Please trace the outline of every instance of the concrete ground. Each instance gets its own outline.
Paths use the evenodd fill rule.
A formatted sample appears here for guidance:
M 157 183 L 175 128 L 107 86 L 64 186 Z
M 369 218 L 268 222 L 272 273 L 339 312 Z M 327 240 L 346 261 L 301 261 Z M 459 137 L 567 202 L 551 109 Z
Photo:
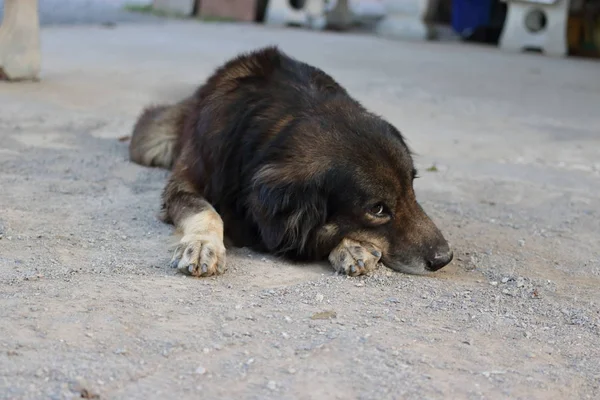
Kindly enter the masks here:
M 600 392 L 600 257 L 598 243 L 600 228 L 600 64 L 588 61 L 503 53 L 496 49 L 450 44 L 395 42 L 364 36 L 271 29 L 245 25 L 169 22 L 162 24 L 119 25 L 113 29 L 98 27 L 56 27 L 43 29 L 43 74 L 40 83 L 0 83 L 0 399 L 100 398 L 105 399 L 450 399 L 593 399 Z M 147 103 L 177 100 L 203 81 L 215 67 L 238 52 L 274 43 L 293 55 L 327 70 L 363 103 L 395 124 L 409 139 L 422 175 L 416 182 L 417 197 L 455 247 L 455 260 L 440 272 L 424 277 L 407 276 L 381 268 L 372 276 L 360 278 L 335 277 L 327 264 L 295 265 L 244 249 L 229 249 L 229 272 L 218 278 L 192 280 L 168 269 L 170 228 L 156 218 L 166 173 L 128 163 L 126 142 L 118 139 L 129 135 L 137 113 Z

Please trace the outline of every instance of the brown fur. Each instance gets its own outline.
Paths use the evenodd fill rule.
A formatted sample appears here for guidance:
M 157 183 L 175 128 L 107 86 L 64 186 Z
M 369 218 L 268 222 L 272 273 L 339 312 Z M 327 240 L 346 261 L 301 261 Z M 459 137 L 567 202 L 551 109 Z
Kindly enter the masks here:
M 290 58 L 274 48 L 268 48 L 239 56 L 220 67 L 194 95 L 175 105 L 147 108 L 136 122 L 130 147 L 131 160 L 143 165 L 170 168 L 172 173 L 163 193 L 163 219 L 183 231 L 183 238 L 173 257 L 173 265 L 196 276 L 206 276 L 223 272 L 225 267 L 223 232 L 238 246 L 247 246 L 296 259 L 311 260 L 329 259 L 336 271 L 352 275 L 367 273 L 381 260 L 390 267 L 401 271 L 418 273 L 441 268 L 452 259 L 452 253 L 442 235 L 417 202 L 412 186 L 415 172 L 410 152 L 399 132 L 386 121 L 368 112 L 328 75 L 318 69 Z

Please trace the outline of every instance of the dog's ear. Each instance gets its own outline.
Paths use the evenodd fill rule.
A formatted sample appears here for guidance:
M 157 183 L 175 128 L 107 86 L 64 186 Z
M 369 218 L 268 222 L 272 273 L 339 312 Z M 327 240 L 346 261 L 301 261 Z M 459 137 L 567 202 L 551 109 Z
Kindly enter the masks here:
M 293 253 L 299 256 L 311 251 L 306 246 L 317 229 L 325 223 L 327 216 L 327 196 L 322 189 L 318 179 L 293 179 L 281 169 L 270 167 L 262 168 L 255 176 L 254 183 L 250 197 L 249 209 L 254 220 L 257 224 L 263 241 L 269 251 L 276 254 Z

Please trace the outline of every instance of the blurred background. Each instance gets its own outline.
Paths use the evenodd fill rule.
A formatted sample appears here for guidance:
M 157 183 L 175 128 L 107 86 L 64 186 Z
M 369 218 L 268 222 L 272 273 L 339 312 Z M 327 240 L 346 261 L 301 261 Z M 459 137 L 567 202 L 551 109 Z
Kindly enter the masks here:
M 565 55 L 599 58 L 600 54 L 600 1 L 596 0 L 424 0 L 200 0 L 41 0 L 39 4 L 40 24 L 45 25 L 68 24 L 100 24 L 109 26 L 119 23 L 142 22 L 158 22 L 168 18 L 196 18 L 214 21 L 231 21 L 284 24 L 290 26 L 308 26 L 312 28 L 371 33 L 389 37 L 446 41 L 462 41 L 502 47 L 501 38 L 503 29 L 507 28 L 510 8 L 514 8 L 513 17 L 524 31 L 515 33 L 516 44 L 507 47 L 521 46 L 524 50 L 543 51 L 541 37 L 548 31 L 555 29 L 564 30 L 565 36 Z M 533 46 L 523 35 L 535 35 Z M 315 23 L 315 17 L 323 14 L 323 21 Z M 4 0 L 0 0 L 0 18 L 2 14 Z M 560 17 L 555 23 L 555 15 L 566 14 Z M 564 12 L 556 8 L 567 8 Z

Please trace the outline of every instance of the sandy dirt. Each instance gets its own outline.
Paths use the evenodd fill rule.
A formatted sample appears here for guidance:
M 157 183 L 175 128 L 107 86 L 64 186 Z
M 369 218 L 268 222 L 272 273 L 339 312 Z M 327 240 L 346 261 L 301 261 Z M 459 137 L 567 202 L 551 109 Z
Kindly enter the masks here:
M 496 49 L 447 44 L 393 42 L 370 37 L 229 25 L 176 22 L 106 28 L 94 27 L 59 27 L 43 29 L 44 71 L 40 83 L 0 84 L 0 399 L 198 399 L 594 399 L 600 394 L 600 112 L 600 64 L 588 61 L 502 53 Z M 407 276 L 381 267 L 372 276 L 359 278 L 336 277 L 328 264 L 295 265 L 244 249 L 228 250 L 229 271 L 222 277 L 206 279 L 185 278 L 168 268 L 171 228 L 157 220 L 160 193 L 168 173 L 134 165 L 127 161 L 127 143 L 118 139 L 129 134 L 138 112 L 148 102 L 172 101 L 190 92 L 219 64 L 240 51 L 278 42 L 282 49 L 329 72 L 368 107 L 389 119 L 407 136 L 422 174 L 416 185 L 418 198 L 455 248 L 455 260 L 445 269 L 426 277 Z

